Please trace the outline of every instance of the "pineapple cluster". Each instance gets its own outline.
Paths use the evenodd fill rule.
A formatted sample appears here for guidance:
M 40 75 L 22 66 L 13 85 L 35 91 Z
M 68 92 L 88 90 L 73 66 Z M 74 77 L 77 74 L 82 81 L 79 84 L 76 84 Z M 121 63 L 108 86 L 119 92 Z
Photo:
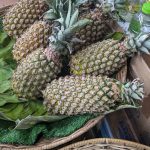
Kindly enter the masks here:
M 14 72 L 12 79 L 12 87 L 15 93 L 20 97 L 33 99 L 42 98 L 45 106 L 49 114 L 58 115 L 72 115 L 88 113 L 97 113 L 104 114 L 112 110 L 116 110 L 123 105 L 138 105 L 139 101 L 143 99 L 143 85 L 137 80 L 124 84 L 111 77 L 116 73 L 125 65 L 128 58 L 133 57 L 135 53 L 139 51 L 149 53 L 150 35 L 146 34 L 137 36 L 137 37 L 130 35 L 120 40 L 106 39 L 106 37 L 114 32 L 114 29 L 109 24 L 114 21 L 109 12 L 104 11 L 102 6 L 93 1 L 88 1 L 60 0 L 49 0 L 45 1 L 39 0 L 22 0 L 10 9 L 4 18 L 4 27 L 10 36 L 18 37 L 12 51 L 14 59 L 18 62 L 18 66 Z M 64 72 L 66 67 L 70 72 Z

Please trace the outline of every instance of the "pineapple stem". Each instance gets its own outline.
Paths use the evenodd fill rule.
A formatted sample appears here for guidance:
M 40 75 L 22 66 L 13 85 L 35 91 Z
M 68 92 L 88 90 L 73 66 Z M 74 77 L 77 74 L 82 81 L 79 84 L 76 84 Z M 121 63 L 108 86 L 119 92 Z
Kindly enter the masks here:
M 128 82 L 128 83 L 122 86 L 122 99 L 124 103 L 130 104 L 134 106 L 136 106 L 136 104 L 139 104 L 140 100 L 141 102 L 144 97 L 144 89 L 143 84 L 142 82 L 141 84 L 139 79 L 135 79 L 131 82 Z

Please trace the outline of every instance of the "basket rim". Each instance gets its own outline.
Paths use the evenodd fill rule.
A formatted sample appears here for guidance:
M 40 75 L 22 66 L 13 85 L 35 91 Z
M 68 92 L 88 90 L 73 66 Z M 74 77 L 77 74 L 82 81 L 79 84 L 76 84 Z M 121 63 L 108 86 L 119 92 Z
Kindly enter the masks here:
M 70 145 L 60 149 L 61 150 L 70 150 L 71 148 L 75 148 L 81 146 L 92 144 L 102 143 L 113 144 L 117 144 L 121 145 L 124 144 L 126 146 L 131 146 L 141 150 L 150 150 L 150 147 L 142 144 L 126 140 L 121 139 L 107 138 L 95 138 L 97 139 L 92 139 L 79 142 Z

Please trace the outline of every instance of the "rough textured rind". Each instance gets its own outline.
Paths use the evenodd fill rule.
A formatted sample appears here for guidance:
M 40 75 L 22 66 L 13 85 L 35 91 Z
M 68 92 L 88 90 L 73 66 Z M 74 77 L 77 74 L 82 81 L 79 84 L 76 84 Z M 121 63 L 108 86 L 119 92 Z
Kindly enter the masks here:
M 71 73 L 75 75 L 91 74 L 94 75 L 105 75 L 110 76 L 112 75 L 122 67 L 125 65 L 127 58 L 126 54 L 130 52 L 130 49 L 127 48 L 125 43 L 123 41 L 122 43 L 118 41 L 110 39 L 99 42 L 96 43 L 91 45 L 85 49 L 76 53 L 76 54 L 72 56 L 70 63 Z
M 31 26 L 26 32 L 25 31 L 19 39 L 18 37 L 16 44 L 14 46 L 13 52 L 13 56 L 15 60 L 19 61 L 23 58 L 25 57 L 30 53 L 40 47 L 42 47 L 44 48 L 48 46 L 48 39 L 51 33 L 51 26 L 47 23 L 43 21 L 38 21 L 36 22 L 32 25 Z
M 122 84 L 121 83 L 115 80 L 104 77 L 96 76 L 98 77 L 92 76 L 69 76 L 67 77 L 57 79 L 59 80 L 54 80 L 49 84 L 48 84 L 46 88 L 43 92 L 44 99 L 45 99 L 44 103 L 47 108 L 49 113 L 51 114 L 72 115 L 88 113 L 101 113 L 106 112 L 110 110 L 110 107 L 113 107 L 117 101 L 121 98 L 121 91 L 118 86 Z
M 9 36 L 14 36 L 12 37 L 16 38 L 20 37 L 21 34 L 36 21 L 39 20 L 43 13 L 47 10 L 48 10 L 48 7 L 44 1 L 45 0 L 20 0 L 20 1 L 16 3 L 13 7 L 9 9 L 4 18 L 3 22 L 5 31 L 7 32 Z
M 44 49 L 40 48 L 30 54 L 25 58 L 21 61 L 17 68 L 14 72 L 12 79 L 12 87 L 15 93 L 20 97 L 24 98 L 28 98 L 35 99 L 35 97 L 40 97 L 41 95 L 40 89 L 41 90 L 43 90 L 45 88 L 46 84 L 52 81 L 52 79 L 56 78 L 61 69 L 61 65 L 55 64 L 53 60 L 51 59 L 48 60 L 46 55 L 44 53 Z
M 108 34 L 112 33 L 112 28 L 108 25 L 112 20 L 108 15 L 102 12 L 103 11 L 99 9 L 101 8 L 94 8 L 94 9 L 89 7 L 84 13 L 84 11 L 79 14 L 79 19 L 85 19 L 83 18 L 89 19 L 93 21 L 92 23 L 86 26 L 77 32 L 76 31 L 75 37 L 78 38 L 84 42 L 76 44 L 75 44 L 73 48 L 74 48 L 75 52 L 76 51 L 86 48 L 89 45 L 98 41 L 100 41 L 104 39 Z

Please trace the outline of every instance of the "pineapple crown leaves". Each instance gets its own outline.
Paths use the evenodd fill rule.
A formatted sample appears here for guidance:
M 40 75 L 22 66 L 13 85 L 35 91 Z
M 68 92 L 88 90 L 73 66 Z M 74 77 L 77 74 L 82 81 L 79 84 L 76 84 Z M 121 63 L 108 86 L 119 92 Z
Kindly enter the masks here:
M 85 3 L 89 2 L 89 0 L 72 0 L 73 3 L 77 6 L 79 6 Z
M 139 51 L 143 52 L 150 55 L 150 33 L 141 33 L 137 36 L 135 36 L 135 35 L 130 33 L 129 35 L 128 46 L 135 49 L 135 48 Z
M 75 4 L 76 6 L 80 6 L 80 5 L 88 3 L 92 3 L 96 5 L 97 4 L 101 4 L 105 1 L 101 0 L 72 0 Z
M 54 20 L 60 17 L 59 9 L 61 4 L 62 7 L 62 2 L 64 4 L 63 7 L 66 7 L 65 2 L 66 4 L 66 0 L 45 0 L 46 4 L 49 6 L 49 10 L 48 11 L 44 13 L 43 18 L 46 20 Z
M 67 10 L 68 4 L 66 4 L 71 2 L 75 5 L 72 7 L 76 8 L 74 7 L 79 7 L 81 5 L 86 3 L 90 1 L 95 1 L 93 0 L 44 0 L 49 7 L 49 9 L 46 13 L 45 11 L 43 18 L 47 20 L 54 20 L 58 18 L 62 15 L 62 13 L 60 14 L 61 11 L 62 11 L 62 7 L 63 9 L 63 10 Z M 60 12 L 60 8 L 61 10 Z
M 127 0 L 114 0 L 113 2 L 112 0 L 110 4 L 109 2 L 110 6 L 109 6 L 111 10 L 111 15 L 115 20 L 119 20 L 124 21 L 126 20 L 126 18 L 124 14 L 124 12 L 127 12 L 127 8 L 128 4 Z
M 111 12 L 112 8 L 113 10 L 113 5 L 110 3 L 104 1 L 100 4 L 100 8 L 102 8 L 103 12 L 106 13 Z
M 105 115 L 118 110 L 126 108 L 132 108 L 136 109 L 141 107 L 140 101 L 141 103 L 144 96 L 144 92 L 143 83 L 141 83 L 140 84 L 139 79 L 135 79 L 131 82 L 129 82 L 125 84 L 126 85 L 120 83 L 119 80 L 117 83 L 119 87 L 121 84 L 120 90 L 121 88 L 121 101 L 119 98 L 115 106 L 111 107 L 109 111 L 105 112 Z
M 142 100 L 144 97 L 144 89 L 143 84 L 142 82 L 141 84 L 139 79 L 135 79 L 131 82 L 126 83 L 128 84 L 122 85 L 121 91 L 122 89 L 122 97 L 123 103 L 128 104 L 132 104 L 130 105 L 136 106 L 138 105 L 141 100 L 142 102 Z
M 54 21 L 55 22 L 52 30 L 52 34 L 49 39 L 50 39 L 50 43 L 51 43 L 57 47 L 55 49 L 59 51 L 66 47 L 68 48 L 70 53 L 74 52 L 73 51 L 73 47 L 72 49 L 73 43 L 78 42 L 82 42 L 82 41 L 74 37 L 73 36 L 75 32 L 87 25 L 91 23 L 92 23 L 92 21 L 88 19 L 78 20 L 79 11 L 78 8 L 76 8 L 74 3 L 70 0 L 67 1 L 68 7 L 67 14 L 63 7 L 63 3 L 62 2 L 60 6 L 59 4 L 60 9 L 59 7 L 60 18 Z
M 114 7 L 117 9 L 124 9 L 125 10 L 127 5 L 127 1 L 125 0 L 114 0 Z

